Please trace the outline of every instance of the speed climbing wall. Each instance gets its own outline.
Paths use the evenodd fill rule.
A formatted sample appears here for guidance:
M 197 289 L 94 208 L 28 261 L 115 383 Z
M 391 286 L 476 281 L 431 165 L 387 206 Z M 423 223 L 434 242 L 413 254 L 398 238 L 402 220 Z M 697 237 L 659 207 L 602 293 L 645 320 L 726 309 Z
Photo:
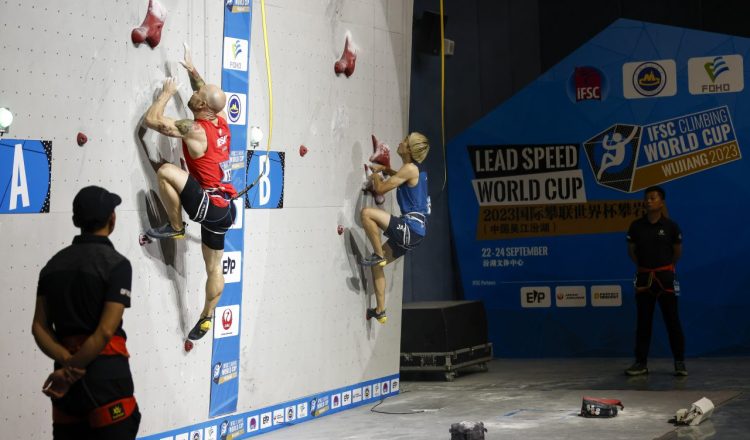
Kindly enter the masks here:
M 5 264 L 0 268 L 6 306 L 0 312 L 6 329 L 0 336 L 4 354 L 0 419 L 8 437 L 49 438 L 51 434 L 50 404 L 40 389 L 53 364 L 36 348 L 30 332 L 38 273 L 45 262 L 77 233 L 71 222 L 71 203 L 78 188 L 97 183 L 123 197 L 112 242 L 133 264 L 133 301 L 124 318 L 138 402 L 143 414 L 141 438 L 195 439 L 242 438 L 365 403 L 397 393 L 402 261 L 386 268 L 388 323 L 384 326 L 364 320 L 365 309 L 373 300 L 370 276 L 356 265 L 357 256 L 369 252 L 358 218 L 358 210 L 374 202 L 359 190 L 364 177 L 362 166 L 372 151 L 371 133 L 395 147 L 407 130 L 411 2 L 398 0 L 336 1 L 267 1 L 265 7 L 273 99 L 269 94 L 260 2 L 162 0 L 167 15 L 161 40 L 155 48 L 131 43 L 130 32 L 144 20 L 148 2 L 86 1 L 51 4 L 1 1 L 0 107 L 9 107 L 16 117 L 10 132 L 1 139 L 3 178 L 19 181 L 17 156 L 5 153 L 21 142 L 32 206 L 48 207 L 49 213 L 23 213 L 24 196 L 16 190 L 12 205 L 6 189 L 0 216 Z M 165 113 L 177 119 L 190 116 L 184 107 L 190 94 L 187 75 L 179 64 L 183 41 L 190 45 L 196 66 L 208 82 L 220 83 L 230 55 L 237 58 L 239 51 L 224 39 L 224 13 L 243 13 L 252 21 L 246 69 L 250 88 L 239 109 L 228 109 L 229 116 L 265 132 L 260 145 L 248 155 L 247 180 L 257 178 L 267 147 L 272 151 L 268 177 L 251 195 L 242 219 L 244 247 L 241 260 L 225 258 L 226 277 L 241 283 L 241 305 L 225 335 L 239 340 L 239 360 L 215 377 L 209 336 L 185 354 L 182 340 L 202 309 L 204 277 L 198 225 L 190 224 L 186 240 L 138 246 L 138 232 L 165 220 L 156 184 L 155 165 L 162 159 L 180 163 L 179 143 L 139 127 L 139 122 L 165 77 L 175 75 L 182 84 L 178 98 L 171 100 Z M 237 403 L 231 412 L 208 417 L 213 381 L 237 381 Z M 352 76 L 334 74 L 334 63 L 340 57 L 348 35 L 358 55 Z M 277 195 L 283 202 L 268 207 L 258 190 Z M 393 198 L 386 198 L 385 209 L 398 210 Z M 79 131 L 88 139 L 81 147 L 75 140 Z M 51 163 L 34 159 L 46 150 Z

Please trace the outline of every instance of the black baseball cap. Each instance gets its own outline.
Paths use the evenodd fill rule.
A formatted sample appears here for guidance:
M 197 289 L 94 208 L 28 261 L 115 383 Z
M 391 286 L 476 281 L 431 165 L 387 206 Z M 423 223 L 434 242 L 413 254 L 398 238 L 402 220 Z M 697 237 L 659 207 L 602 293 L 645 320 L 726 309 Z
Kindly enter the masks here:
M 112 193 L 101 187 L 95 186 L 89 186 L 83 188 L 78 192 L 73 201 L 73 222 L 76 227 L 80 227 L 103 224 L 107 221 L 114 210 L 123 200 L 117 195 Z

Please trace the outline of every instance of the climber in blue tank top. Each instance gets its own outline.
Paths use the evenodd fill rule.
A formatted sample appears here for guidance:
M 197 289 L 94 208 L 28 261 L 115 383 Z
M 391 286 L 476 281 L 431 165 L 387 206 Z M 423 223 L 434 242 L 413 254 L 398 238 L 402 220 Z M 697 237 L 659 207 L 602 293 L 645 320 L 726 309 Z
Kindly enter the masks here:
M 428 193 L 427 173 L 419 168 L 429 151 L 429 140 L 420 133 L 412 132 L 399 145 L 397 151 L 403 162 L 402 166 L 397 172 L 382 165 L 370 165 L 373 173 L 370 177 L 373 191 L 380 195 L 397 188 L 396 198 L 402 214 L 398 217 L 378 208 L 368 207 L 362 209 L 361 218 L 367 236 L 373 247 L 373 254 L 361 261 L 362 266 L 371 266 L 376 296 L 377 307 L 367 310 L 367 319 L 376 318 L 381 324 L 386 322 L 385 301 L 385 283 L 384 266 L 404 255 L 407 251 L 416 247 L 426 235 L 427 227 L 427 219 L 430 213 L 430 201 Z M 381 231 L 383 231 L 388 240 L 382 244 Z M 384 179 L 380 173 L 389 177 Z

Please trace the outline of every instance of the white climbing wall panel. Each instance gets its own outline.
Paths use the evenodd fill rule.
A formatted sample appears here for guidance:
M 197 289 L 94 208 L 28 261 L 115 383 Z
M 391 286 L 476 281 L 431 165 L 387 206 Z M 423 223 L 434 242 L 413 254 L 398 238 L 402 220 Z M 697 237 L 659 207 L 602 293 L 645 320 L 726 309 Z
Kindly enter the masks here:
M 38 273 L 45 262 L 77 233 L 71 222 L 71 201 L 79 188 L 95 183 L 123 196 L 112 242 L 134 265 L 133 303 L 124 320 L 139 405 L 143 414 L 140 435 L 148 435 L 208 420 L 211 345 L 202 341 L 186 356 L 181 341 L 201 310 L 205 277 L 200 250 L 199 225 L 188 226 L 189 239 L 139 247 L 137 233 L 161 218 L 153 160 L 179 160 L 180 144 L 137 126 L 165 76 L 176 75 L 182 84 L 181 97 L 168 104 L 167 115 L 186 118 L 189 81 L 180 64 L 183 40 L 191 45 L 195 64 L 208 82 L 219 83 L 222 54 L 223 1 L 161 0 L 168 12 L 161 42 L 155 49 L 130 43 L 130 30 L 142 23 L 148 1 L 83 0 L 30 2 L 0 0 L 0 106 L 12 108 L 16 118 L 6 138 L 53 140 L 51 208 L 48 214 L 0 215 L 3 261 L 0 267 L 5 307 L 0 308 L 2 357 L 0 421 L 8 438 L 51 438 L 50 404 L 39 390 L 53 364 L 36 347 L 30 332 Z M 364 321 L 365 308 L 373 301 L 370 277 L 355 264 L 356 252 L 369 252 L 358 218 L 358 209 L 373 202 L 361 195 L 362 166 L 371 152 L 371 133 L 394 147 L 407 131 L 412 2 L 399 0 L 266 0 L 274 104 L 272 150 L 287 152 L 283 210 L 245 210 L 245 243 L 239 413 L 398 372 L 403 262 L 399 261 L 386 269 L 388 322 L 384 327 Z M 268 139 L 269 105 L 259 1 L 254 1 L 250 61 L 249 122 L 261 127 Z M 358 49 L 357 67 L 351 78 L 334 76 L 333 65 L 341 54 L 347 32 Z M 75 139 L 79 130 L 90 138 L 82 148 Z M 395 199 L 388 197 L 385 208 L 397 213 Z M 310 151 L 304 158 L 297 153 L 303 143 Z M 337 235 L 337 225 L 345 226 L 345 234 Z

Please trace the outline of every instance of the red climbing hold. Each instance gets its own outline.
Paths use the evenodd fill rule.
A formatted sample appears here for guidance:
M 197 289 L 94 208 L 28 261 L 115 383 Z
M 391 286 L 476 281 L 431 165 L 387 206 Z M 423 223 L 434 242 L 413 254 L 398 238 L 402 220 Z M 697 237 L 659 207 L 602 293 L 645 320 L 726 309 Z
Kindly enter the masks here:
M 88 139 L 86 135 L 84 133 L 80 132 L 77 135 L 77 142 L 79 146 L 82 146 L 87 143 Z
M 160 42 L 162 29 L 168 11 L 156 0 L 149 0 L 149 4 L 147 14 L 141 26 L 133 29 L 131 35 L 132 42 L 137 45 L 146 41 L 151 48 L 155 48 Z
M 337 230 L 338 235 L 342 235 L 344 232 L 344 226 L 342 225 L 338 225 Z
M 302 158 L 303 157 L 307 154 L 308 150 L 304 145 L 301 145 L 299 148 L 299 154 Z
M 346 77 L 350 77 L 354 73 L 357 55 L 356 54 L 356 50 L 350 40 L 348 35 L 346 38 L 344 50 L 340 59 L 336 62 L 334 66 L 334 70 L 337 75 L 344 73 Z
M 378 141 L 379 140 L 372 134 L 373 153 L 369 159 L 371 162 L 379 164 L 384 166 L 390 169 L 390 149 L 388 145 Z
M 193 349 L 194 345 L 192 341 L 188 339 L 189 340 L 185 340 L 184 344 L 184 348 L 185 352 L 189 352 Z

